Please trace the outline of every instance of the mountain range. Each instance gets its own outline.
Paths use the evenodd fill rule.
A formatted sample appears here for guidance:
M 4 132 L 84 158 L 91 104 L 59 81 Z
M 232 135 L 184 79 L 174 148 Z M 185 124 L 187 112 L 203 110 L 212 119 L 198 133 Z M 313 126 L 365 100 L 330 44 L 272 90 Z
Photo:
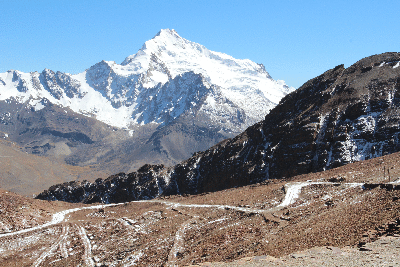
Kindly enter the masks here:
M 120 64 L 110 61 L 101 61 L 81 73 L 72 75 L 47 69 L 41 72 L 24 73 L 16 70 L 0 73 L 0 130 L 8 141 L 13 142 L 26 152 L 47 157 L 54 161 L 82 167 L 86 166 L 109 175 L 118 172 L 130 172 L 136 170 L 145 163 L 156 164 L 173 165 L 191 156 L 194 152 L 202 151 L 223 140 L 235 136 L 263 118 L 279 101 L 283 97 L 294 89 L 280 80 L 274 81 L 262 65 L 248 60 L 240 60 L 219 52 L 213 52 L 201 45 L 182 38 L 173 30 L 162 30 L 153 38 L 145 43 L 137 53 L 128 57 Z M 88 180 L 95 180 L 95 175 Z
M 365 58 L 346 68 L 342 65 L 336 67 L 309 81 L 295 91 L 285 96 L 275 108 L 261 121 L 250 127 L 234 138 L 225 140 L 207 150 L 200 152 L 172 167 L 166 167 L 162 165 L 143 165 L 137 172 L 116 174 L 104 180 L 98 179 L 96 183 L 84 182 L 72 182 L 53 186 L 39 195 L 41 199 L 91 203 L 96 202 L 110 203 L 152 198 L 165 195 L 182 194 L 196 194 L 251 184 L 271 179 L 281 179 L 312 172 L 323 171 L 357 161 L 377 157 L 399 151 L 399 136 L 400 80 L 400 53 L 386 53 Z
M 73 181 L 52 186 L 33 199 L 0 189 L 0 263 L 9 266 L 177 266 L 394 266 L 399 263 L 398 256 L 400 244 L 400 177 L 399 159 L 400 53 L 386 53 L 367 57 L 346 68 L 341 64 L 310 80 L 298 89 L 288 94 L 262 119 L 234 137 L 226 139 L 172 166 L 160 164 L 145 164 L 134 172 L 113 174 L 106 179 L 99 178 L 94 181 Z M 38 110 L 13 98 L 0 103 L 9 114 L 2 117 L 2 124 L 22 134 L 14 136 L 11 131 L 0 133 L 1 168 L 9 171 L 28 163 L 31 172 L 38 172 L 48 180 L 48 170 L 56 175 L 62 172 L 86 175 L 78 165 L 86 159 L 93 163 L 90 155 L 91 147 L 97 147 L 99 155 L 108 147 L 127 149 L 118 151 L 122 158 L 129 158 L 130 132 L 146 140 L 146 129 L 159 129 L 156 123 L 142 125 L 133 132 L 113 126 L 46 100 L 41 101 L 44 108 Z M 77 156 L 63 158 L 72 162 L 54 169 L 62 153 Z M 31 153 L 40 155 L 53 153 L 54 157 L 44 157 L 27 154 L 29 148 Z M 36 141 L 49 139 L 48 144 L 38 146 Z M 52 168 L 40 170 L 41 163 Z M 95 165 L 88 165 L 85 170 L 96 169 Z M 29 136 L 33 141 L 22 146 Z M 111 158 L 108 150 L 103 153 Z M 112 160 L 107 164 L 119 164 Z

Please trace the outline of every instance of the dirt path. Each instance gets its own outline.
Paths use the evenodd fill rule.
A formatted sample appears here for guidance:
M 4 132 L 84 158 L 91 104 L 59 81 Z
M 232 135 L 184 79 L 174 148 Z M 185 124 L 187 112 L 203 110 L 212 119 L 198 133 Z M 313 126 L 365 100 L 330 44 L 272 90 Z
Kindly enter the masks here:
M 84 246 L 83 260 L 84 260 L 86 266 L 94 267 L 95 265 L 95 264 L 92 257 L 92 249 L 91 244 L 86 232 L 85 228 L 80 224 L 77 225 L 79 235 Z
M 318 184 L 336 184 L 332 182 L 297 182 L 295 183 L 289 183 L 285 185 L 286 191 L 287 191 L 284 200 L 280 204 L 275 207 L 268 210 L 262 209 L 256 209 L 250 208 L 225 205 L 197 204 L 184 204 L 176 202 L 172 202 L 155 199 L 153 200 L 149 200 L 133 201 L 130 203 L 156 202 L 164 204 L 169 206 L 176 207 L 203 208 L 223 209 L 230 210 L 228 209 L 249 213 L 253 213 L 264 214 L 269 211 L 275 211 L 291 204 L 298 198 L 302 188 L 306 186 Z M 97 205 L 79 208 L 70 209 L 55 213 L 51 221 L 45 224 L 30 228 L 25 229 L 18 231 L 4 234 L 0 234 L 0 238 L 5 237 L 21 234 L 41 229 L 60 223 L 64 221 L 66 215 L 74 212 L 91 209 L 97 209 L 114 206 L 125 204 L 126 203 L 118 203 L 114 204 L 107 204 Z M 347 185 L 350 187 L 361 186 L 365 183 L 344 183 L 342 184 Z
M 176 262 L 178 259 L 179 254 L 183 254 L 185 250 L 184 246 L 185 244 L 185 239 L 184 241 L 185 236 L 185 232 L 189 227 L 197 218 L 191 218 L 183 224 L 181 226 L 177 231 L 175 235 L 174 242 L 174 243 L 169 253 L 167 266 L 176 266 Z
M 63 225 L 62 232 L 60 237 L 47 251 L 43 252 L 40 256 L 32 265 L 32 266 L 36 267 L 40 266 L 40 265 L 45 259 L 47 257 L 55 251 L 58 247 L 62 245 L 62 243 L 69 233 L 69 226 Z
M 7 237 L 21 234 L 42 229 L 51 226 L 55 225 L 64 221 L 67 214 L 79 211 L 90 209 L 98 209 L 112 206 L 121 205 L 125 203 L 118 203 L 116 204 L 112 204 L 98 205 L 86 207 L 70 209 L 55 213 L 53 216 L 51 221 L 42 225 L 37 226 L 30 228 L 25 229 L 18 231 L 2 234 L 0 234 L 0 238 L 3 237 Z
M 84 266 L 94 266 L 98 263 L 112 262 L 127 265 L 142 264 L 142 260 L 147 263 L 149 255 L 163 255 L 163 264 L 170 266 L 179 265 L 188 253 L 187 248 L 193 245 L 193 237 L 199 229 L 218 222 L 220 225 L 213 235 L 222 240 L 227 239 L 223 245 L 229 244 L 231 237 L 247 236 L 247 238 L 257 240 L 258 225 L 252 225 L 253 231 L 247 226 L 239 226 L 240 222 L 236 220 L 230 220 L 231 216 L 238 216 L 251 225 L 253 220 L 263 223 L 257 215 L 263 216 L 267 226 L 272 227 L 277 224 L 281 228 L 287 224 L 287 218 L 277 212 L 282 209 L 293 204 L 298 199 L 309 195 L 315 188 L 308 189 L 302 194 L 302 189 L 307 186 L 318 185 L 329 185 L 323 190 L 330 190 L 330 185 L 337 185 L 337 183 L 329 182 L 309 182 L 294 182 L 285 184 L 285 195 L 281 202 L 267 208 L 252 208 L 248 206 L 241 206 L 210 204 L 188 204 L 160 199 L 148 200 L 114 204 L 89 206 L 65 210 L 54 214 L 51 221 L 42 225 L 6 234 L 0 234 L 0 240 L 11 242 L 16 246 L 21 242 L 25 242 L 27 238 L 35 237 L 39 240 L 44 236 L 49 241 L 38 243 L 41 248 L 31 242 L 25 246 L 27 255 L 33 255 L 28 264 L 36 267 L 55 262 L 73 264 L 80 264 Z M 122 206 L 102 213 L 102 217 L 95 216 L 98 212 L 77 214 L 72 217 L 66 215 L 85 210 L 92 210 L 127 204 L 131 207 L 136 206 L 136 202 L 139 208 L 131 210 Z M 364 183 L 341 183 L 339 195 L 350 188 L 362 186 Z M 41 232 L 50 231 L 60 234 L 53 236 L 46 235 Z M 203 243 L 208 243 L 199 234 L 196 238 Z M 282 198 L 283 193 L 279 192 L 277 200 Z M 98 251 L 108 251 L 106 256 Z M 207 255 L 209 250 L 205 249 L 203 255 Z M 168 225 L 167 221 L 173 223 L 174 227 Z M 138 203 L 154 203 L 141 205 Z M 217 234 L 220 230 L 224 234 Z M 198 203 L 211 203 L 207 201 Z M 97 229 L 98 234 L 92 229 Z M 202 230 L 205 234 L 208 230 Z M 89 236 L 93 238 L 91 243 Z M 93 237 L 89 234 L 95 233 Z M 158 229 L 152 225 L 157 225 Z

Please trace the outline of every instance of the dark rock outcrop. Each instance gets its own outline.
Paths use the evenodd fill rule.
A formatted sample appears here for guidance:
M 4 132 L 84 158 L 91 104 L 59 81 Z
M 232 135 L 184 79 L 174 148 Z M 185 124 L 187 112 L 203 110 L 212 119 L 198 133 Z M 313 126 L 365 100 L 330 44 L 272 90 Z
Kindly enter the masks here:
M 88 187 L 96 187 L 95 192 L 107 192 L 101 189 L 112 181 L 122 187 L 113 190 L 123 197 L 116 199 L 108 197 L 110 193 L 98 193 L 95 201 L 114 202 L 155 197 L 161 195 L 180 193 L 194 194 L 245 185 L 269 179 L 280 178 L 335 168 L 349 163 L 400 151 L 399 135 L 400 109 L 400 53 L 386 53 L 362 59 L 346 69 L 342 64 L 309 81 L 297 90 L 283 98 L 277 107 L 272 110 L 262 121 L 250 127 L 244 132 L 234 138 L 225 140 L 203 152 L 196 153 L 190 158 L 170 168 L 151 166 L 144 167 L 136 173 L 109 178 L 94 185 L 78 185 L 69 193 L 57 193 L 65 187 L 57 185 L 37 197 L 44 199 L 53 199 L 88 202 L 84 196 L 74 199 L 69 198 L 73 191 Z
M 162 165 L 145 165 L 137 171 L 129 174 L 121 173 L 111 176 L 104 180 L 99 178 L 93 183 L 86 181 L 73 181 L 53 186 L 41 193 L 37 198 L 41 199 L 56 200 L 62 199 L 63 201 L 72 202 L 76 202 L 93 203 L 97 202 L 116 203 L 140 199 L 150 199 L 157 195 L 161 194 L 160 190 L 163 186 L 163 180 L 158 177 L 160 172 L 165 167 Z

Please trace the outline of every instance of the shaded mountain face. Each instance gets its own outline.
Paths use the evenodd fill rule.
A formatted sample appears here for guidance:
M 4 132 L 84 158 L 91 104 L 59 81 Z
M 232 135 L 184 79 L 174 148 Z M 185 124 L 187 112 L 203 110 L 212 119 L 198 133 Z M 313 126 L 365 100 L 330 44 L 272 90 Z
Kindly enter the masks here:
M 103 181 L 99 179 L 96 184 L 86 183 L 76 183 L 55 186 L 42 193 L 39 197 L 45 199 L 56 199 L 76 202 L 80 201 L 87 202 L 95 201 L 118 202 L 122 195 L 124 200 L 143 199 L 155 197 L 160 195 L 209 192 L 237 186 L 241 186 L 266 180 L 325 170 L 344 165 L 353 162 L 376 157 L 395 152 L 400 150 L 399 140 L 400 76 L 400 53 L 385 53 L 362 59 L 348 68 L 338 66 L 309 81 L 297 90 L 288 95 L 260 122 L 250 127 L 246 131 L 232 139 L 225 140 L 205 151 L 197 153 L 190 158 L 170 168 L 146 165 L 137 172 L 113 176 Z
M 45 69 L 41 72 L 23 73 L 14 69 L 0 75 L 0 130 L 8 135 L 9 139 L 24 148 L 26 152 L 54 158 L 72 165 L 87 166 L 102 170 L 109 174 L 120 172 L 130 172 L 147 163 L 171 166 L 189 157 L 195 152 L 205 150 L 222 140 L 233 137 L 260 120 L 288 93 L 294 90 L 283 82 L 273 80 L 263 66 L 248 60 L 237 59 L 222 53 L 211 51 L 201 45 L 182 38 L 173 30 L 161 30 L 154 38 L 146 42 L 136 54 L 129 56 L 120 64 L 110 61 L 101 61 L 83 72 L 75 75 Z

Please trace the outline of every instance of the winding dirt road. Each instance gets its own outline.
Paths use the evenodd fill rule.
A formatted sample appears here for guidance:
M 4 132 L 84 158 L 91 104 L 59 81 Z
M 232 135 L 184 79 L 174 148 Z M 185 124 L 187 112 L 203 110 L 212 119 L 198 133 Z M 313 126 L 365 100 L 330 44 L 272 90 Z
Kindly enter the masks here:
M 315 185 L 331 186 L 335 183 L 323 182 L 295 182 L 284 185 L 286 193 L 280 203 L 267 209 L 261 208 L 216 204 L 203 204 L 183 203 L 159 199 L 116 204 L 96 205 L 70 209 L 55 213 L 50 221 L 42 225 L 9 233 L 0 234 L 0 253 L 2 257 L 0 262 L 7 263 L 15 262 L 16 257 L 20 266 L 62 266 L 66 264 L 90 266 L 110 265 L 123 266 L 146 265 L 141 262 L 147 254 L 147 261 L 153 255 L 152 263 L 160 260 L 170 266 L 179 265 L 182 257 L 185 253 L 191 253 L 191 246 L 209 241 L 199 233 L 211 233 L 217 238 L 224 238 L 227 246 L 237 246 L 234 243 L 230 244 L 231 237 L 239 234 L 253 238 L 259 236 L 258 229 L 261 224 L 265 224 L 266 230 L 281 222 L 268 220 L 264 216 L 278 211 L 295 203 L 304 187 Z M 364 185 L 361 183 L 341 183 L 342 191 Z M 208 257 L 208 249 L 204 248 L 203 257 Z M 258 219 L 251 214 L 262 215 L 263 219 Z M 137 210 L 133 215 L 131 210 Z M 288 222 L 282 221 L 282 226 Z

